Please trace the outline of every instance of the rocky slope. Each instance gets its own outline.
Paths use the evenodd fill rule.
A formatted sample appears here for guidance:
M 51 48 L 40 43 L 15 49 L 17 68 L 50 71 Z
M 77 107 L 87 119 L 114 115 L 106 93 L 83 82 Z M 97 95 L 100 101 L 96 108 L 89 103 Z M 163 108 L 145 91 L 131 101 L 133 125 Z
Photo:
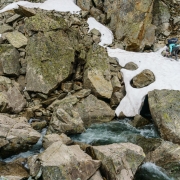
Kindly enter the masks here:
M 165 43 L 165 39 L 169 36 L 178 33 L 177 21 L 169 24 L 169 20 L 178 16 L 178 12 L 173 13 L 173 8 L 178 7 L 178 2 L 160 1 L 124 1 L 118 0 L 114 1 L 88 0 L 90 1 L 77 0 L 77 4 L 84 10 L 79 14 L 75 14 L 37 9 L 30 9 L 20 6 L 18 9 L 0 14 L 0 106 L 0 127 L 1 131 L 0 142 L 1 159 L 25 151 L 37 142 L 40 136 L 38 130 L 48 126 L 47 133 L 44 139 L 44 152 L 26 159 L 19 159 L 10 163 L 1 162 L 0 167 L 0 175 L 9 179 L 20 179 L 27 178 L 48 180 L 71 179 L 93 180 L 106 178 L 107 179 L 131 179 L 145 158 L 146 151 L 148 161 L 158 162 L 156 156 L 167 148 L 164 141 L 154 142 L 150 151 L 141 141 L 138 146 L 130 143 L 113 144 L 106 146 L 92 147 L 88 145 L 80 146 L 73 143 L 62 133 L 69 134 L 81 133 L 93 123 L 110 122 L 115 116 L 114 110 L 126 94 L 123 80 L 117 60 L 108 56 L 106 49 L 98 45 L 101 36 L 100 32 L 95 29 L 88 31 L 87 17 L 92 16 L 102 23 L 108 26 L 115 33 L 115 41 L 109 46 L 113 48 L 118 47 L 135 51 L 154 50 Z M 179 129 L 173 130 L 174 124 L 167 120 L 166 115 L 164 120 L 164 109 L 157 112 L 157 104 L 154 105 L 153 92 L 149 98 L 151 113 L 161 133 L 161 138 L 179 144 Z M 134 78 L 132 83 L 136 87 L 143 87 L 155 80 L 153 74 L 147 70 Z M 172 167 L 166 166 L 166 162 L 158 163 L 167 169 L 170 174 L 172 170 L 180 168 L 175 157 L 171 159 Z M 161 126 L 165 120 L 164 127 L 173 135 L 167 138 L 167 134 Z M 125 65 L 127 69 L 136 69 L 136 65 L 132 63 Z M 178 180 L 178 172 L 174 171 L 175 176 Z M 171 145 L 177 149 L 180 145 Z M 21 164 L 28 164 L 28 169 Z M 0 5 L 8 4 L 4 1 Z M 159 95 L 159 100 L 164 94 Z M 30 125 L 27 121 L 31 118 Z M 141 123 L 143 118 L 139 117 Z

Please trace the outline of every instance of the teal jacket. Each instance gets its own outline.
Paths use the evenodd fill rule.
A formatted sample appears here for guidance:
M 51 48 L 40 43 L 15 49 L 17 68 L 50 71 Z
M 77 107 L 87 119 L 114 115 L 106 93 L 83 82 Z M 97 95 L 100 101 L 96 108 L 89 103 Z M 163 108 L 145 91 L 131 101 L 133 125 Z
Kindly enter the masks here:
M 173 47 L 177 47 L 180 46 L 180 45 L 174 44 L 170 44 L 169 46 L 169 50 L 171 54 Z

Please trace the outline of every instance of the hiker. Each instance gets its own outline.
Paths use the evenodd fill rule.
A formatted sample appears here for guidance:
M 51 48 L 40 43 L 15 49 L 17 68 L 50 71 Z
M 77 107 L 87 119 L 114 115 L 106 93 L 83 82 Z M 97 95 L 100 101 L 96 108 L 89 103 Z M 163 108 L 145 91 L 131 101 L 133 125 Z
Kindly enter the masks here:
M 175 43 L 177 43 L 178 42 L 178 38 L 170 38 L 172 39 L 168 39 L 168 44 L 167 44 L 169 47 L 170 56 L 171 58 L 174 54 L 175 57 L 175 60 L 177 60 L 177 56 L 180 51 L 180 45 Z

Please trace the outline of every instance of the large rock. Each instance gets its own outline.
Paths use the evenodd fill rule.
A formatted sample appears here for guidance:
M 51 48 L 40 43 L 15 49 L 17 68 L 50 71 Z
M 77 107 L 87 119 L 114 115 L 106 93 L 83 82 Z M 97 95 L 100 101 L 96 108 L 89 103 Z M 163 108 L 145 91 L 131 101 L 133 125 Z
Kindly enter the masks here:
M 69 40 L 67 36 L 63 31 L 60 30 L 55 32 L 54 31 L 46 32 L 44 34 L 39 32 L 39 33 L 30 38 L 30 39 L 26 48 L 27 54 L 26 58 L 27 60 L 27 72 L 26 76 L 27 80 L 27 84 L 26 88 L 28 91 L 32 91 L 41 92 L 46 94 L 57 87 L 57 85 L 65 79 L 71 74 L 71 70 L 72 64 L 74 61 L 74 51 Z
M 61 100 L 56 100 L 47 108 L 52 111 L 54 110 L 55 112 L 57 108 L 61 108 L 67 112 L 70 116 L 73 116 L 71 110 L 78 112 L 84 123 L 84 124 L 86 127 L 92 124 L 93 123 L 107 122 L 112 120 L 114 118 L 115 114 L 114 110 L 111 109 L 104 101 L 98 100 L 95 96 L 91 94 L 87 97 L 81 100 L 76 99 L 79 97 L 79 93 L 75 93 L 74 95 L 68 96 L 65 98 Z
M 93 157 L 94 158 L 102 161 L 102 165 L 101 165 L 100 169 L 106 179 L 112 179 L 112 180 L 116 179 L 120 179 L 131 180 L 133 177 L 138 167 L 142 162 L 144 160 L 145 156 L 141 147 L 138 146 L 130 143 L 121 143 L 119 144 L 114 144 L 102 146 L 95 146 L 88 148 Z
M 180 99 L 180 91 L 170 90 L 155 90 L 150 92 L 149 91 L 148 96 L 149 106 L 153 121 L 154 121 L 157 126 L 161 136 L 163 139 L 171 141 L 175 143 L 179 143 L 180 145 L 180 113 L 179 108 L 180 110 L 180 103 L 179 105 Z
M 52 116 L 48 129 L 48 134 L 51 133 L 56 133 L 60 134 L 63 133 L 68 134 L 72 134 L 83 133 L 81 132 L 85 131 L 84 124 L 80 116 L 79 117 L 79 113 L 72 110 L 71 112 L 72 116 L 67 113 L 66 111 L 61 108 L 57 108 L 59 109 L 55 110 Z
M 36 31 L 49 31 L 59 29 L 63 30 L 68 29 L 66 28 L 68 27 L 66 22 L 63 17 L 57 16 L 53 16 L 53 14 L 52 13 L 50 17 L 50 15 L 46 15 L 45 13 L 40 13 L 36 14 L 36 15 L 26 19 L 25 24 L 26 29 Z
M 6 37 L 10 44 L 12 44 L 12 46 L 16 47 L 14 48 L 19 48 L 23 46 L 27 45 L 27 38 L 21 33 L 17 31 L 12 31 L 14 32 L 8 32 L 5 34 L 5 38 Z
M 112 85 L 110 79 L 110 72 L 109 59 L 108 55 L 106 51 L 103 47 L 98 46 L 96 47 L 92 47 L 89 51 L 87 55 L 87 61 L 85 66 L 85 70 L 83 79 L 84 87 L 90 89 L 94 95 L 98 97 L 110 99 L 113 91 Z
M 0 115 L 0 156 L 4 158 L 5 157 L 15 154 L 19 152 L 24 151 L 28 149 L 34 144 L 37 142 L 40 137 L 40 133 L 32 129 L 32 127 L 26 122 L 27 120 L 20 119 L 18 120 L 10 118 L 4 115 Z
M 10 79 L 2 76 L 0 76 L 0 112 L 3 113 L 7 113 L 5 112 L 12 113 L 10 112 L 17 113 L 21 112 L 26 105 L 26 101 L 21 93 L 17 87 L 13 85 L 13 84 Z
M 50 180 L 71 179 L 81 179 L 86 180 L 88 179 L 94 174 L 101 164 L 99 160 L 92 160 L 92 158 L 82 151 L 78 145 L 68 146 L 64 145 L 62 142 L 59 141 L 54 143 L 49 147 L 41 154 L 40 154 L 38 158 L 41 163 L 43 174 L 42 172 L 42 176 L 43 180 Z
M 88 126 L 94 123 L 107 122 L 111 121 L 114 118 L 115 114 L 114 110 L 113 110 L 103 101 L 99 100 L 94 96 L 92 94 L 90 95 L 84 99 L 80 102 L 75 105 L 75 109 L 78 113 L 79 111 L 80 116 L 84 122 L 84 125 L 87 126 Z
M 19 53 L 13 46 L 9 45 L 0 45 L 0 55 L 1 53 L 0 60 L 0 75 L 12 75 L 10 76 L 14 75 L 18 76 L 19 75 L 20 67 L 19 59 L 20 57 Z
M 147 155 L 146 160 L 148 162 L 152 162 L 156 164 L 156 165 L 161 167 L 167 171 L 167 173 L 177 180 L 179 180 L 180 174 L 180 146 L 171 142 L 163 142 L 158 148 L 151 152 Z
M 133 87 L 138 88 L 142 88 L 149 85 L 155 81 L 155 77 L 153 73 L 153 72 L 147 69 L 144 70 L 140 73 L 134 77 L 133 76 L 132 83 Z
M 16 162 L 7 163 L 3 162 L 0 162 L 0 176 L 1 174 L 0 178 L 1 180 L 1 177 L 4 177 L 4 180 L 19 180 L 24 179 L 29 177 L 29 175 L 27 171 L 23 166 L 23 165 L 20 164 Z
M 145 36 L 147 30 L 149 30 L 149 25 L 151 24 L 152 18 L 152 14 L 153 0 L 136 0 L 132 1 L 116 0 L 112 1 L 106 0 L 104 2 L 104 10 L 107 14 L 107 19 L 110 21 L 109 26 L 114 32 L 117 39 L 122 40 L 123 38 L 126 48 L 126 50 L 132 50 L 137 51 L 142 48 L 141 43 L 143 40 Z

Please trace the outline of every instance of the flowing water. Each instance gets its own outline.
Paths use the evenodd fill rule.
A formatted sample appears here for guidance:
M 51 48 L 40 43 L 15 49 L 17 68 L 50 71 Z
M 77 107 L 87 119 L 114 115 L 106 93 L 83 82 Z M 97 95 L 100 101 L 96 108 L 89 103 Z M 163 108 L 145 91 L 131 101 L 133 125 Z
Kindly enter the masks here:
M 130 142 L 135 143 L 137 135 L 138 136 L 142 136 L 148 138 L 159 138 L 159 135 L 156 129 L 153 124 L 147 125 L 142 128 L 138 129 L 134 127 L 129 124 L 130 120 L 129 119 L 126 119 L 122 120 L 118 120 L 107 123 L 98 124 L 94 124 L 87 129 L 84 133 L 76 135 L 71 136 L 72 140 L 89 144 L 94 145 L 104 145 L 108 144 L 126 142 Z M 167 176 L 165 172 L 162 168 L 157 166 L 153 163 L 147 162 L 142 165 L 139 169 L 136 175 L 135 180 L 174 180 L 174 179 Z
M 108 123 L 98 124 L 94 124 L 85 131 L 84 133 L 76 135 L 71 136 L 72 140 L 81 142 L 93 145 L 102 145 L 115 143 L 126 142 L 134 142 L 137 134 L 148 138 L 157 138 L 160 136 L 159 135 L 155 128 L 153 124 L 147 125 L 140 129 L 138 129 L 134 127 L 129 124 L 130 120 L 128 119 L 123 119 L 125 120 L 113 121 Z
M 42 141 L 43 137 L 46 133 L 46 129 L 47 130 L 45 127 L 43 130 L 42 128 L 41 135 L 41 136 L 37 143 L 34 145 L 33 145 L 31 149 L 25 152 L 20 153 L 16 155 L 14 155 L 5 159 L 1 160 L 5 162 L 7 162 L 5 163 L 11 162 L 17 159 L 22 157 L 25 158 L 26 158 L 33 155 L 41 153 L 44 149 L 43 149 L 42 145 Z

